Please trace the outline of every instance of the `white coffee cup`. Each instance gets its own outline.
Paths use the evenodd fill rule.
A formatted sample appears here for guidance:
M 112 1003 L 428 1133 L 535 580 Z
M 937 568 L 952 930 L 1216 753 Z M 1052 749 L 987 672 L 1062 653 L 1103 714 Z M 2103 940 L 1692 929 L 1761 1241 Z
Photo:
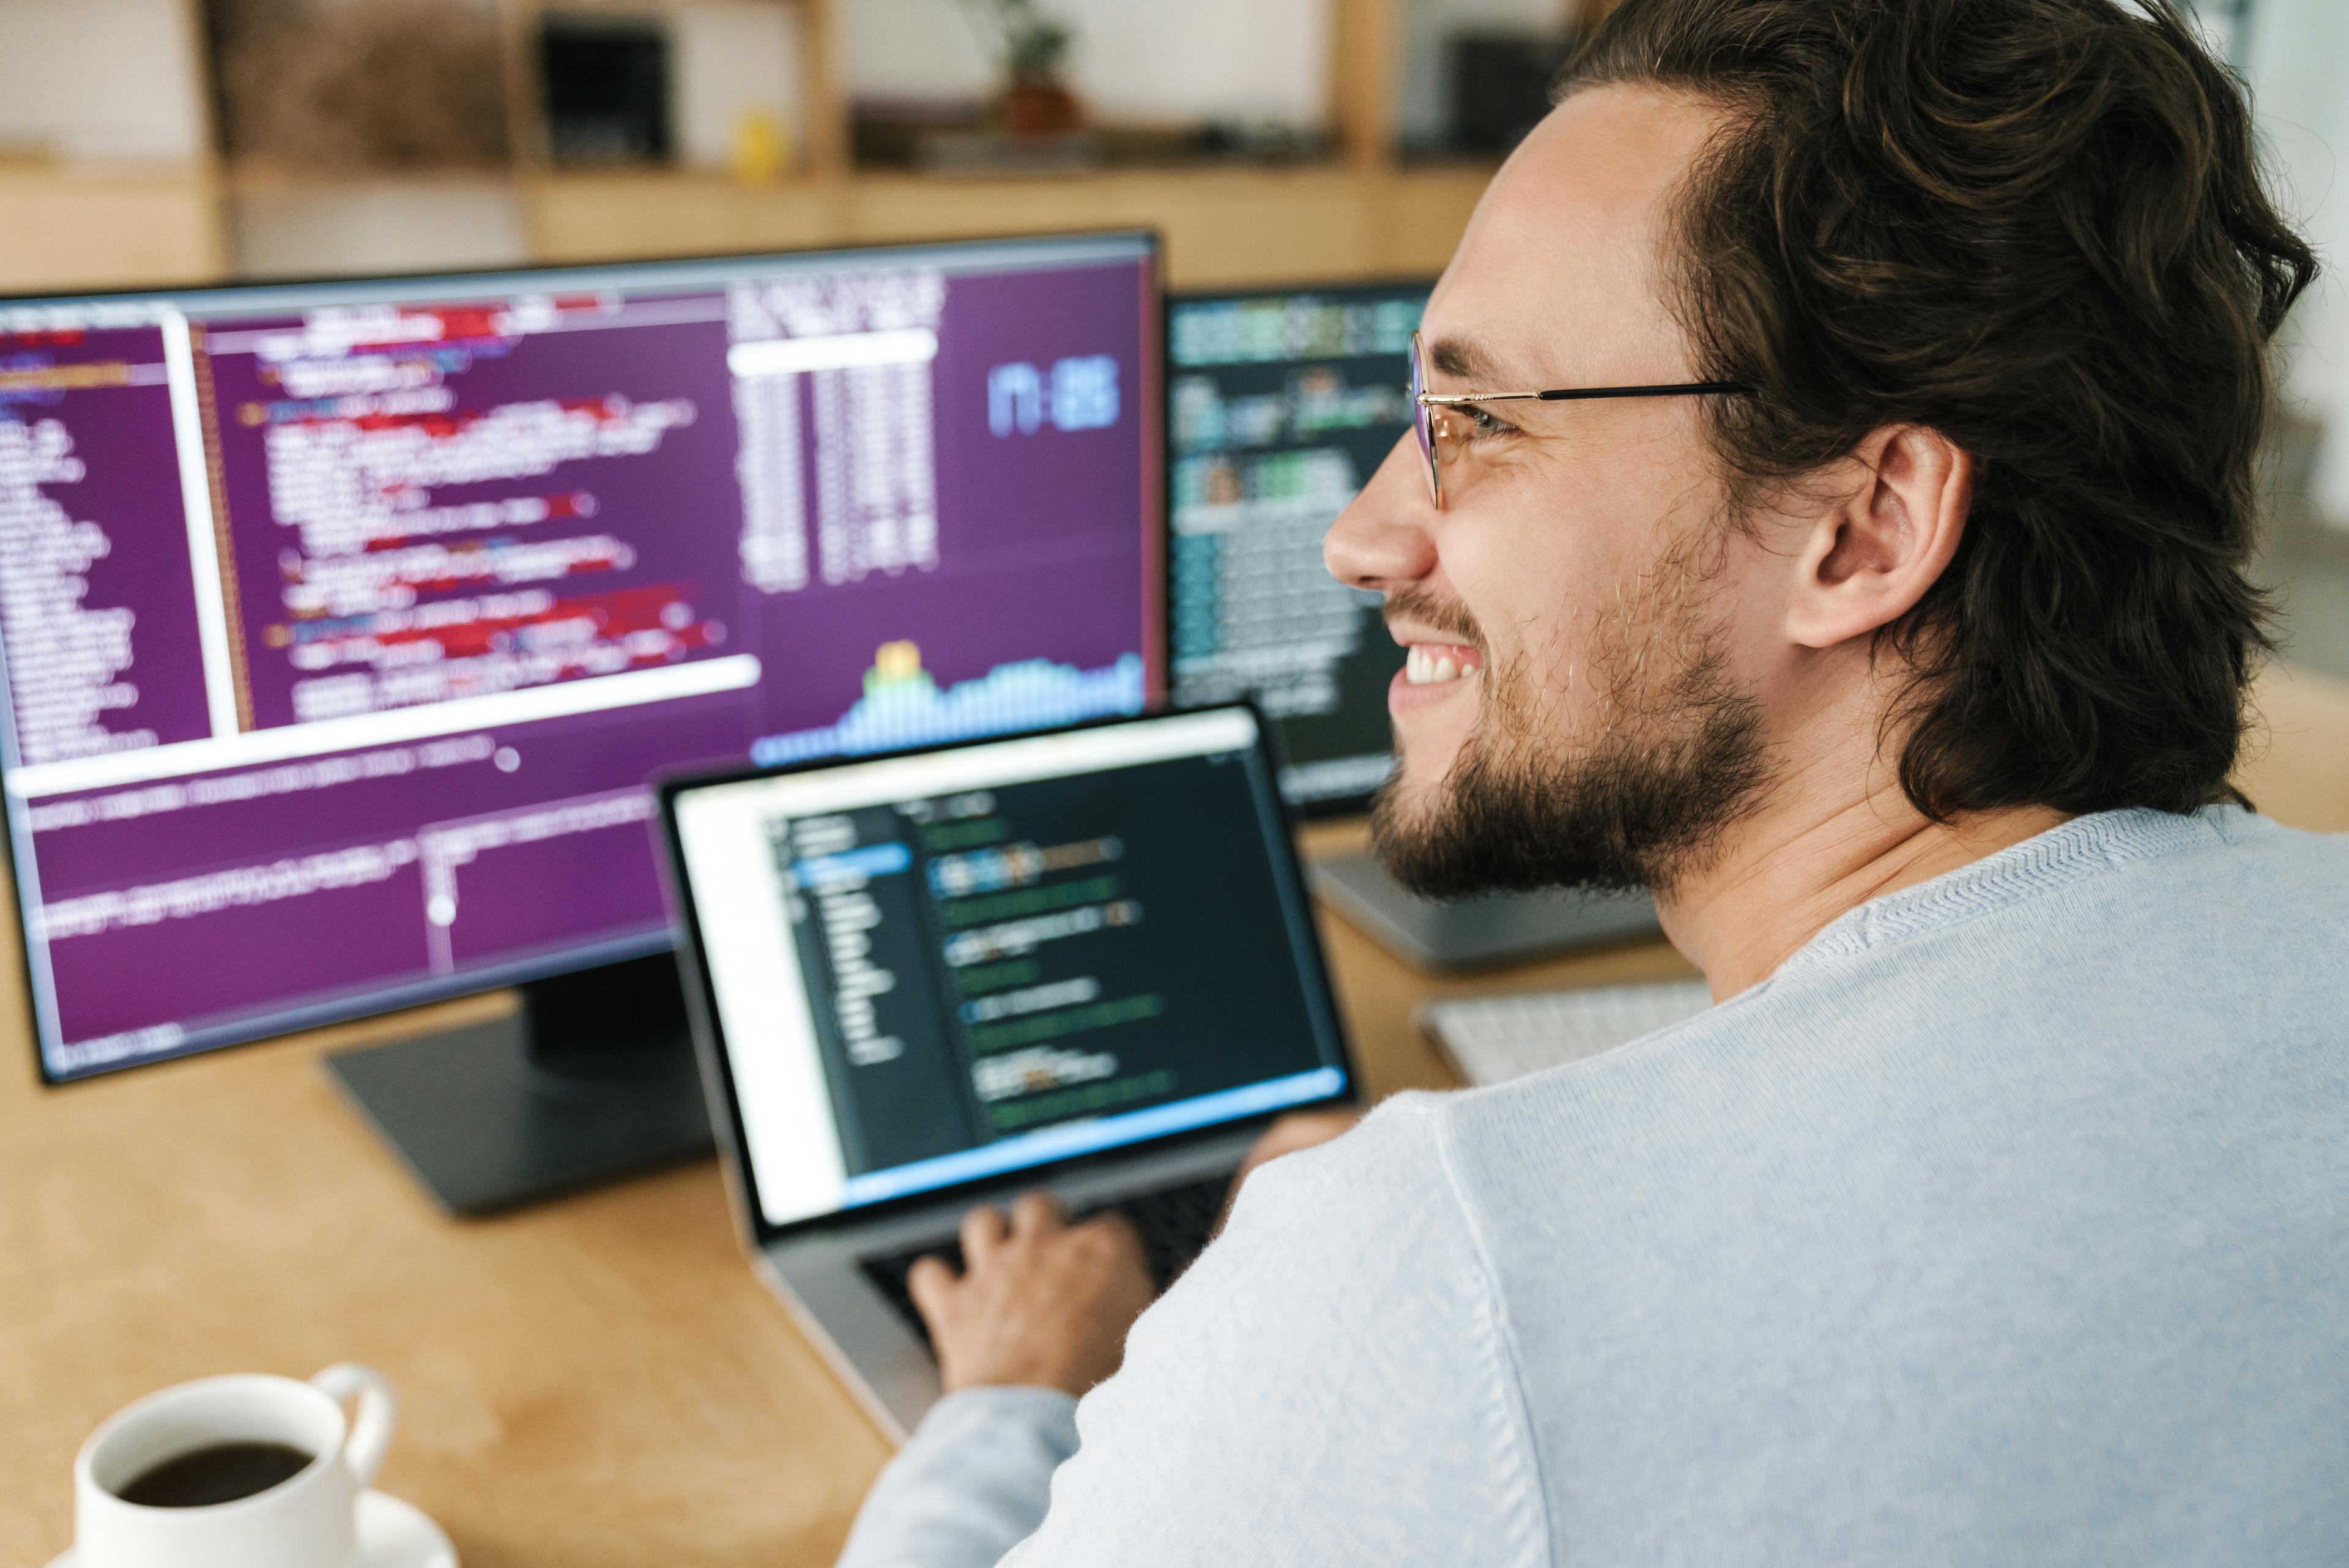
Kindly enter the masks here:
M 307 1382 L 261 1374 L 218 1376 L 176 1386 L 143 1398 L 110 1417 L 85 1443 L 76 1460 L 77 1507 L 75 1568 L 351 1568 L 357 1559 L 356 1504 L 381 1465 L 396 1424 L 397 1402 L 389 1382 L 370 1368 L 344 1363 L 327 1368 Z M 209 1506 L 176 1508 L 145 1506 L 123 1501 L 120 1490 L 163 1461 L 212 1445 L 242 1441 L 282 1443 L 314 1456 L 310 1463 L 286 1481 L 248 1497 Z M 357 1419 L 347 1420 L 342 1402 L 357 1396 Z

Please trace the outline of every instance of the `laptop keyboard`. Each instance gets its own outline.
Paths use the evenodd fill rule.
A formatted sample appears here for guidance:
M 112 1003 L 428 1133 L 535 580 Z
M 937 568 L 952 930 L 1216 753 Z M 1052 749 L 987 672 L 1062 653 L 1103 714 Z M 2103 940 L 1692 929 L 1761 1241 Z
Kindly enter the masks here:
M 1223 1206 L 1231 1178 L 1224 1175 L 1123 1199 L 1111 1207 L 1123 1210 L 1135 1224 L 1154 1283 L 1162 1292 L 1204 1248 Z M 914 1262 L 924 1256 L 940 1256 L 959 1272 L 965 1263 L 957 1239 L 901 1253 L 861 1261 L 864 1272 L 926 1344 L 927 1332 L 905 1282 Z

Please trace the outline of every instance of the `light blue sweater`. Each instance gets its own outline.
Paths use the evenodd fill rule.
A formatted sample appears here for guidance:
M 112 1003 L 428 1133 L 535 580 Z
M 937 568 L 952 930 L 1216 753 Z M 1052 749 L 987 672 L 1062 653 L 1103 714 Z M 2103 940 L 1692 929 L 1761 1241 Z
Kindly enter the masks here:
M 1182 1564 L 2349 1564 L 2349 845 L 2220 807 L 2185 818 L 2141 811 L 2094 815 L 1838 919 L 1763 984 L 1693 1020 L 1600 1057 L 1490 1090 L 1397 1097 L 1345 1138 L 1267 1167 L 1248 1183 L 1227 1232 L 1133 1331 L 1123 1371 L 1081 1403 L 1039 1389 L 976 1389 L 943 1401 L 874 1489 L 843 1561 L 856 1568 Z

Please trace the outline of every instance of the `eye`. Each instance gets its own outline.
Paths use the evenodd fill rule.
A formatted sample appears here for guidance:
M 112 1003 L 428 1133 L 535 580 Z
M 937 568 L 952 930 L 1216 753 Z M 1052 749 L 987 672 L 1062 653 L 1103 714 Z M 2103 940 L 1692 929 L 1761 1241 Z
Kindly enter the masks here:
M 1490 413 L 1483 405 L 1463 405 L 1461 411 L 1464 416 L 1469 441 L 1518 433 L 1517 427 Z

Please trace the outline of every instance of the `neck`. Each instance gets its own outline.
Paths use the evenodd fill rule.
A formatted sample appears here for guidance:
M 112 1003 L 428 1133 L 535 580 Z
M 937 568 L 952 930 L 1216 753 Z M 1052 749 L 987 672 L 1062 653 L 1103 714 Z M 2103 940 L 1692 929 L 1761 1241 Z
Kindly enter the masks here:
M 1665 931 L 1677 948 L 1703 971 L 1715 1001 L 1724 1001 L 1766 978 L 1826 925 L 1864 902 L 1930 879 L 2046 831 L 2067 820 L 2067 814 L 2035 805 L 1983 813 L 1946 824 L 1932 822 L 1911 806 L 1896 784 L 1870 786 L 1882 771 L 1868 769 L 1856 787 L 1824 792 L 1787 780 L 1763 809 L 1741 822 L 1702 869 L 1683 876 L 1656 901 Z

